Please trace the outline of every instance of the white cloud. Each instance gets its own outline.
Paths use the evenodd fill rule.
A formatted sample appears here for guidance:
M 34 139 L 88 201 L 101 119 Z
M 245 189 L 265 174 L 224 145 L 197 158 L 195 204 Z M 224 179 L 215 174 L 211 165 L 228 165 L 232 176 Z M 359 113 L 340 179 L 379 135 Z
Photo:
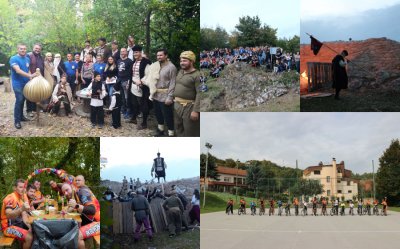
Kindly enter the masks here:
M 301 0 L 301 20 L 314 19 L 318 19 L 316 18 L 321 17 L 329 19 L 329 17 L 348 16 L 357 15 L 357 14 L 368 10 L 379 9 L 389 7 L 400 3 L 400 0 L 387 0 L 383 1 L 369 0 L 351 0 L 353 1 L 345 0 Z M 340 20 L 332 20 L 332 22 L 340 22 Z
M 344 161 L 349 168 L 356 172 L 364 172 L 371 169 L 371 160 L 375 160 L 377 167 L 379 158 L 384 150 L 389 146 L 392 139 L 399 138 L 398 125 L 400 118 L 400 114 L 396 113 L 228 113 L 206 113 L 202 115 L 201 128 L 201 151 L 206 153 L 205 142 L 209 142 L 214 145 L 210 153 L 222 159 L 231 158 L 243 161 L 254 159 L 258 160 L 267 159 L 284 166 L 295 166 L 296 159 L 299 160 L 299 167 L 303 168 L 316 164 L 320 161 L 329 162 L 333 156 L 340 161 Z
M 258 16 L 263 24 L 269 25 L 273 28 L 278 28 L 277 37 L 284 37 L 288 38 L 299 34 L 300 24 L 300 7 L 299 0 L 266 1 L 264 0 L 253 0 L 248 3 L 241 0 L 221 0 L 217 1 L 213 0 L 201 0 L 200 9 L 200 17 L 201 27 L 215 28 L 219 26 L 223 27 L 227 32 L 231 32 L 235 30 L 235 26 L 239 21 L 239 17 L 246 16 Z
M 199 159 L 199 138 L 125 138 L 101 138 L 101 156 L 106 157 L 108 161 L 107 168 L 111 168 L 115 166 L 124 165 L 132 165 L 132 167 L 139 166 L 145 164 L 151 165 L 153 159 L 158 155 L 156 155 L 159 149 L 161 156 L 169 160 L 180 161 L 187 159 Z

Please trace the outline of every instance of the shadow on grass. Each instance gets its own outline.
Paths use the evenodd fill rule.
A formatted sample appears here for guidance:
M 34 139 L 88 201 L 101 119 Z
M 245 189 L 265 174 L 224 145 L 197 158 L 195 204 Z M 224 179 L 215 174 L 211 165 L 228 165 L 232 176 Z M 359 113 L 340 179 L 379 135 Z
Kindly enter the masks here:
M 367 89 L 369 90 L 357 91 L 345 90 L 341 92 L 341 100 L 335 100 L 333 96 L 326 97 L 306 98 L 308 99 L 301 98 L 300 103 L 300 108 L 302 112 L 400 112 L 400 92 L 379 90 L 373 89 Z

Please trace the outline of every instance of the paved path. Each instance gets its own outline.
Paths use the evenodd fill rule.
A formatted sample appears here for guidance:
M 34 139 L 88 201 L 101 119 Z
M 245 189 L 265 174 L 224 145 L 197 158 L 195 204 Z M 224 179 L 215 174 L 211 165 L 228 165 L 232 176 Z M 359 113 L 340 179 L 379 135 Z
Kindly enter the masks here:
M 389 212 L 387 216 L 316 216 L 287 216 L 251 216 L 249 208 L 246 215 L 237 216 L 237 210 L 234 210 L 234 215 L 227 215 L 223 212 L 218 212 L 201 215 L 201 248 L 207 249 L 212 248 L 225 249 L 223 248 L 254 249 L 270 248 L 287 249 L 299 249 L 301 248 L 312 249 L 393 249 L 400 248 L 400 213 L 396 212 Z

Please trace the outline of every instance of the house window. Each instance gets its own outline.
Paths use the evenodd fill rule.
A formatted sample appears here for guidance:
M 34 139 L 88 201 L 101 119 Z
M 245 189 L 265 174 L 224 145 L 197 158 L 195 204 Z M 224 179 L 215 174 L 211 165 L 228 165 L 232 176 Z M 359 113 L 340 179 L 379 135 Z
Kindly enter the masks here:
M 338 178 L 337 183 L 341 183 L 341 180 L 339 179 Z
M 330 190 L 327 190 L 327 196 L 330 196 L 331 192 Z
M 224 177 L 224 182 L 230 182 L 230 177 Z
M 326 182 L 327 181 L 329 184 L 330 180 L 330 176 L 327 176 Z
M 342 190 L 338 190 L 338 193 L 341 194 L 342 192 Z
M 347 181 L 347 186 L 350 186 L 351 182 L 352 181 Z
M 246 179 L 242 178 L 242 184 L 245 185 L 245 180 Z
M 314 173 L 314 175 L 320 175 L 320 170 L 315 170 Z
M 348 193 L 352 193 L 352 190 L 348 190 Z

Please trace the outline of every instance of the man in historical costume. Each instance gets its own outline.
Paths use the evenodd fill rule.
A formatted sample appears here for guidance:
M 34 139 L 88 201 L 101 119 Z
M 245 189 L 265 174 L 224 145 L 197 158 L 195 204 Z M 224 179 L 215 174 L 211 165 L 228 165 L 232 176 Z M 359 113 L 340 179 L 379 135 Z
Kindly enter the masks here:
M 165 161 L 163 157 L 160 157 L 160 151 L 159 153 L 158 151 L 157 156 L 154 160 L 154 162 L 151 171 L 151 175 L 153 178 L 153 172 L 155 173 L 154 176 L 157 177 L 158 181 L 159 184 L 160 182 L 160 177 L 164 178 L 164 182 L 165 182 L 165 178 L 166 174 L 165 175 L 165 170 L 167 167 L 167 163 L 166 165 Z
M 186 51 L 181 53 L 180 58 L 180 62 L 181 70 L 177 73 L 174 95 L 174 122 L 177 136 L 194 137 L 200 136 L 200 96 L 199 92 L 200 78 L 200 74 L 198 70 L 193 67 L 196 60 L 195 54 L 191 51 Z
M 100 234 L 100 206 L 99 202 L 90 189 L 86 185 L 81 185 L 77 191 L 68 183 L 64 183 L 62 186 L 62 190 L 65 196 L 68 200 L 68 212 L 76 211 L 81 214 L 82 223 L 79 232 L 78 245 L 78 249 L 84 249 L 85 245 L 84 240 L 88 238 L 93 237 Z
M 149 216 L 150 212 L 150 208 L 148 200 L 143 196 L 143 192 L 140 190 L 138 190 L 137 195 L 134 199 L 133 197 L 131 208 L 135 213 L 136 226 L 134 236 L 134 241 L 137 243 L 140 237 L 140 231 L 142 226 L 144 226 L 146 230 L 148 238 L 151 241 L 153 237 L 152 230 L 150 223 Z
M 166 49 L 159 49 L 157 52 L 157 59 L 158 63 L 155 63 L 150 66 L 148 71 L 149 75 L 146 74 L 144 82 L 147 82 L 147 77 L 149 80 L 154 79 L 154 86 L 149 85 L 151 94 L 154 90 L 154 94 L 150 97 L 154 102 L 154 107 L 158 125 L 157 130 L 155 136 L 164 136 L 164 123 L 166 123 L 168 130 L 168 136 L 174 136 L 173 102 L 173 96 L 175 88 L 175 82 L 176 78 L 177 70 L 173 63 L 168 59 L 168 53 Z M 151 69 L 158 64 L 157 71 Z M 153 82 L 149 82 L 151 85 Z
M 14 238 L 22 242 L 22 248 L 27 249 L 31 248 L 32 243 L 33 239 L 32 230 L 30 224 L 28 224 L 28 212 L 30 212 L 30 206 L 25 194 L 25 183 L 23 179 L 17 179 L 14 184 L 14 192 L 6 196 L 3 200 L 1 210 L 1 225 L 4 236 Z
M 63 105 L 65 110 L 68 117 L 72 117 L 71 114 L 71 104 L 73 100 L 72 93 L 72 91 L 67 80 L 67 78 L 65 74 L 61 76 L 61 78 L 60 83 L 57 84 L 54 89 L 52 95 L 52 100 L 54 104 L 53 108 L 52 109 L 53 115 L 56 116 L 60 110 L 61 104 Z
M 177 196 L 177 194 L 175 190 L 173 190 L 170 197 L 165 200 L 162 206 L 166 210 L 167 214 L 169 233 L 169 237 L 174 237 L 175 235 L 179 235 L 182 229 L 182 215 L 184 211 L 184 209 L 183 205 L 181 201 Z
M 142 120 L 141 124 L 136 125 L 138 130 L 147 129 L 147 121 L 149 113 L 150 105 L 149 101 L 150 92 L 149 87 L 143 84 L 143 79 L 145 75 L 145 71 L 147 66 L 151 64 L 150 60 L 142 56 L 142 46 L 137 45 L 132 48 L 134 56 L 133 64 L 132 69 L 132 80 L 128 86 L 128 101 L 132 109 L 132 117 L 130 122 L 137 124 L 137 118 L 141 112 L 142 114 Z
M 332 86 L 335 90 L 335 99 L 339 100 L 339 94 L 341 89 L 347 89 L 348 85 L 348 78 L 346 70 L 346 66 L 349 61 L 344 58 L 348 56 L 348 52 L 345 50 L 343 50 L 340 55 L 336 55 L 332 61 L 332 68 L 333 82 Z

